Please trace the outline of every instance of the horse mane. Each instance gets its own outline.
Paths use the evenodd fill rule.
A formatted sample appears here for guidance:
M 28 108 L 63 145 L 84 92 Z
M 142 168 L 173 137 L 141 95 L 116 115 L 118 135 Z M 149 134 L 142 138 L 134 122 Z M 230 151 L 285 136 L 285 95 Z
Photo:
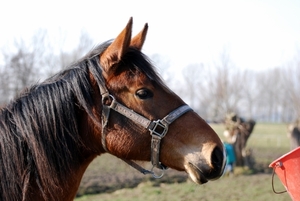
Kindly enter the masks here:
M 32 86 L 24 91 L 6 106 L 0 109 L 0 200 L 24 200 L 26 196 L 32 189 L 31 183 L 36 183 L 45 200 L 57 200 L 58 198 L 49 192 L 63 191 L 60 187 L 67 185 L 67 175 L 72 172 L 72 168 L 77 167 L 83 159 L 82 150 L 90 148 L 84 144 L 78 128 L 79 118 L 79 111 L 85 111 L 94 121 L 95 118 L 92 112 L 93 99 L 92 97 L 94 92 L 89 79 L 89 74 L 91 72 L 99 86 L 103 82 L 102 73 L 102 69 L 99 65 L 99 56 L 108 46 L 111 42 L 109 41 L 96 47 L 82 59 L 72 65 L 68 68 L 49 78 L 40 84 Z M 146 56 L 139 51 L 131 48 L 129 52 L 125 54 L 122 63 L 132 66 L 145 73 L 149 78 L 158 82 L 165 86 L 150 63 Z

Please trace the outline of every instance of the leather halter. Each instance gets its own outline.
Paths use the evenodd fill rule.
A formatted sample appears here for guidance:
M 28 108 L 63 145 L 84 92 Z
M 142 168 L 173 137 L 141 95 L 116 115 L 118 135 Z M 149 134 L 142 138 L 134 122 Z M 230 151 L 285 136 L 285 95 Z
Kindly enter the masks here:
M 160 175 L 156 175 L 153 170 L 155 167 L 164 171 L 167 167 L 162 164 L 159 160 L 160 148 L 161 139 L 165 136 L 168 130 L 169 125 L 178 118 L 187 112 L 192 110 L 188 105 L 184 105 L 174 110 L 167 115 L 161 120 L 160 119 L 152 121 L 137 113 L 123 105 L 117 102 L 115 98 L 111 95 L 109 93 L 103 82 L 100 85 L 100 90 L 102 97 L 102 145 L 104 149 L 108 152 L 106 145 L 106 134 L 107 136 L 106 128 L 109 118 L 110 110 L 112 109 L 117 112 L 128 118 L 134 122 L 149 130 L 152 137 L 151 144 L 151 162 L 153 166 L 151 171 L 145 169 L 140 166 L 134 162 L 126 159 L 121 159 L 139 171 L 144 174 L 151 174 L 155 178 L 160 178 L 163 176 L 164 172 Z

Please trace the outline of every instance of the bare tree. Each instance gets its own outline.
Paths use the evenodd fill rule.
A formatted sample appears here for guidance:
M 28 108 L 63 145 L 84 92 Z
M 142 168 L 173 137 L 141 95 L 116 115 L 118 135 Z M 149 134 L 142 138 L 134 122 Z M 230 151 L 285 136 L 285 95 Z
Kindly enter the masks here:
M 209 120 L 216 121 L 222 121 L 227 113 L 234 112 L 238 114 L 239 110 L 246 111 L 247 109 L 247 105 L 250 101 L 253 104 L 251 92 L 245 93 L 247 90 L 248 84 L 246 80 L 251 81 L 250 77 L 251 75 L 235 67 L 230 58 L 228 51 L 224 50 L 220 55 L 219 59 L 214 61 L 213 65 L 205 64 L 192 64 L 186 67 L 183 72 L 183 75 L 185 83 L 185 87 L 187 87 L 186 94 L 190 101 L 203 117 Z M 247 100 L 242 96 L 248 95 Z M 252 112 L 247 111 L 248 114 Z
M 0 89 L 0 103 L 3 103 L 14 96 L 25 87 L 31 85 L 48 76 L 53 74 L 59 70 L 70 65 L 92 49 L 92 40 L 88 33 L 82 30 L 79 40 L 79 44 L 70 52 L 66 52 L 60 48 L 64 44 L 55 44 L 58 46 L 59 52 L 55 51 L 57 48 L 49 43 L 49 37 L 46 30 L 38 30 L 30 40 L 26 41 L 23 39 L 16 39 L 13 48 L 2 51 L 4 62 L 3 66 L 0 69 L 0 77 L 1 75 L 0 84 L 1 84 Z
M 255 119 L 257 121 L 263 121 L 290 122 L 296 120 L 300 115 L 300 51 L 293 61 L 287 63 L 283 66 L 258 72 L 241 69 L 235 66 L 230 57 L 228 49 L 224 48 L 219 57 L 209 64 L 199 63 L 191 64 L 187 66 L 180 72 L 176 71 L 170 64 L 169 59 L 161 55 L 153 54 L 151 58 L 168 85 L 196 110 L 203 117 L 208 120 L 222 121 L 227 114 L 233 112 L 243 117 Z M 77 43 L 75 42 L 74 48 L 70 51 L 66 51 L 65 46 L 66 35 L 62 32 L 59 39 L 55 43 L 51 43 L 50 37 L 45 30 L 38 30 L 30 40 L 26 41 L 22 39 L 18 39 L 10 49 L 6 48 L 2 50 L 2 55 L 4 63 L 0 65 L 0 106 L 25 87 L 45 78 L 70 65 L 81 57 L 93 48 L 93 41 L 88 32 L 83 30 Z
M 0 66 L 0 107 L 1 109 L 1 105 L 5 104 L 7 101 L 10 94 L 8 93 L 10 92 L 9 87 L 9 81 L 6 73 L 3 67 L 1 68 Z
M 184 86 L 186 90 L 184 90 L 183 94 L 189 101 L 191 106 L 200 112 L 201 114 L 205 119 L 205 114 L 202 114 L 206 111 L 201 110 L 201 106 L 203 102 L 203 97 L 201 97 L 202 92 L 202 88 L 201 81 L 203 77 L 203 75 L 201 72 L 204 67 L 203 63 L 199 64 L 195 63 L 196 64 L 191 64 L 186 67 L 182 70 L 182 74 L 185 84 Z
M 170 63 L 169 59 L 162 56 L 163 55 L 156 54 L 154 54 L 150 56 L 151 60 L 153 64 L 157 69 L 162 77 L 166 82 L 166 83 L 171 84 L 173 82 L 174 74 L 174 70 L 170 68 Z
M 257 84 L 256 79 L 256 72 L 247 70 L 245 70 L 241 72 L 241 76 L 240 78 L 242 87 L 241 94 L 241 98 L 239 108 L 239 113 L 243 115 L 243 117 L 250 119 L 254 118 L 255 116 L 255 110 L 257 102 L 257 100 L 259 97 L 259 93 Z
M 44 59 L 46 61 L 45 65 L 48 66 L 46 74 L 47 76 L 52 75 L 58 71 L 62 69 L 67 67 L 79 59 L 90 51 L 93 47 L 94 42 L 90 35 L 89 35 L 87 31 L 83 30 L 82 30 L 80 34 L 79 40 L 77 46 L 75 45 L 71 51 L 66 51 L 64 47 L 65 46 L 66 38 L 67 38 L 65 34 L 63 33 L 60 34 L 60 38 L 61 38 L 55 46 L 51 45 L 48 46 L 50 50 L 53 50 L 47 54 Z M 58 53 L 54 52 L 55 49 L 58 49 Z
M 284 107 L 287 118 L 289 121 L 293 121 L 297 120 L 300 116 L 300 51 L 298 55 L 299 58 L 297 58 L 292 62 L 288 64 L 287 65 L 282 71 L 281 74 L 283 79 L 282 80 L 283 86 L 281 90 L 283 91 L 285 95 L 283 98 L 284 104 L 285 102 Z
M 1 82 L 5 82 L 5 87 L 2 87 L 1 91 L 4 97 L 8 99 L 15 95 L 26 86 L 28 86 L 38 81 L 41 71 L 40 67 L 42 58 L 44 53 L 44 43 L 43 43 L 46 32 L 40 29 L 32 38 L 30 42 L 26 42 L 22 39 L 16 39 L 14 43 L 13 51 L 9 52 L 2 52 L 4 58 L 4 63 L 1 75 Z
M 233 112 L 238 113 L 239 107 L 238 107 L 242 98 L 242 93 L 245 87 L 246 87 L 244 82 L 242 74 L 238 68 L 233 64 L 228 53 L 225 49 L 220 55 L 219 60 L 215 61 L 209 77 L 207 77 L 208 81 L 207 81 L 209 89 L 211 94 L 210 96 L 212 108 L 211 115 L 212 115 L 211 119 L 219 120 L 223 119 L 227 113 Z
M 59 57 L 59 65 L 62 67 L 60 68 L 64 68 L 68 66 L 79 59 L 87 53 L 93 48 L 93 41 L 89 34 L 84 30 L 82 30 L 80 35 L 78 45 L 74 47 L 75 48 L 71 51 L 69 52 L 65 52 L 62 48 Z
M 293 105 L 292 100 L 292 95 L 294 92 L 293 85 L 295 84 L 293 80 L 294 76 L 291 68 L 288 69 L 289 74 L 283 67 L 276 67 L 263 72 L 257 73 L 256 83 L 258 92 L 256 107 L 256 114 L 259 119 L 263 121 L 281 122 L 286 120 L 290 118 L 290 117 L 291 107 Z M 296 102 L 294 107 L 294 109 L 298 107 Z
M 150 56 L 150 58 L 153 64 L 156 68 L 158 72 L 163 79 L 172 90 L 178 94 L 179 94 L 184 98 L 185 91 L 186 91 L 184 87 L 182 87 L 181 81 L 178 70 L 173 66 L 170 65 L 170 61 L 168 57 L 164 57 L 163 55 L 155 54 L 154 54 Z M 187 100 L 186 98 L 185 101 Z

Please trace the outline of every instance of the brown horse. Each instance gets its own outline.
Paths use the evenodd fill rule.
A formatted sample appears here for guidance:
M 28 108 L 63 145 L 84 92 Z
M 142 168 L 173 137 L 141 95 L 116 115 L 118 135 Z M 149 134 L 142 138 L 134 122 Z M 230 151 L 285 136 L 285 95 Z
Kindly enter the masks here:
M 226 139 L 226 142 L 232 144 L 234 148 L 236 160 L 236 166 L 244 166 L 250 162 L 248 161 L 247 160 L 246 145 L 249 138 L 253 131 L 254 127 L 256 123 L 253 119 L 250 119 L 246 121 L 234 113 L 233 113 L 226 115 L 225 124 L 226 128 L 225 129 L 224 133 L 223 133 Z
M 300 119 L 297 119 L 295 122 L 289 125 L 288 126 L 288 134 L 287 134 L 290 139 L 290 149 L 292 150 L 300 146 Z
M 131 39 L 132 18 L 129 23 L 113 42 L 109 41 L 97 47 L 82 59 L 65 70 L 37 85 L 33 86 L 25 91 L 9 104 L 0 110 L 0 200 L 5 201 L 34 200 L 72 200 L 75 196 L 83 174 L 88 166 L 95 157 L 107 152 L 120 158 L 132 165 L 143 173 L 155 174 L 137 165 L 131 160 L 152 161 L 154 167 L 162 169 L 169 167 L 181 171 L 186 171 L 194 182 L 201 184 L 219 178 L 223 172 L 225 159 L 223 146 L 218 136 L 205 121 L 189 108 L 180 98 L 164 85 L 147 58 L 141 51 L 147 32 L 147 24 L 139 34 Z

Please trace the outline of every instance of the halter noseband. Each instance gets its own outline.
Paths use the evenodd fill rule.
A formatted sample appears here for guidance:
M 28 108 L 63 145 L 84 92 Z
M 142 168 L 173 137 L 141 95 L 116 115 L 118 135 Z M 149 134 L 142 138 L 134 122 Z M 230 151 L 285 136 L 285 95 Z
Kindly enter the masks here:
M 164 173 L 160 175 L 156 175 L 153 171 L 155 167 L 163 170 L 164 171 L 167 167 L 162 164 L 159 160 L 160 148 L 161 139 L 165 136 L 168 130 L 169 125 L 178 118 L 184 114 L 192 109 L 188 105 L 184 105 L 174 110 L 163 118 L 162 120 L 158 119 L 158 120 L 151 121 L 116 101 L 112 94 L 111 96 L 105 86 L 102 85 L 101 89 L 106 91 L 102 95 L 102 103 L 103 107 L 102 112 L 102 145 L 104 149 L 108 152 L 106 145 L 106 134 L 107 134 L 105 129 L 107 125 L 109 117 L 110 111 L 112 109 L 117 112 L 128 118 L 137 124 L 138 124 L 149 130 L 152 137 L 151 144 L 151 162 L 153 166 L 151 171 L 147 170 L 130 160 L 121 159 L 139 171 L 144 174 L 150 174 L 156 178 L 161 178 Z M 110 104 L 107 103 L 109 99 Z

